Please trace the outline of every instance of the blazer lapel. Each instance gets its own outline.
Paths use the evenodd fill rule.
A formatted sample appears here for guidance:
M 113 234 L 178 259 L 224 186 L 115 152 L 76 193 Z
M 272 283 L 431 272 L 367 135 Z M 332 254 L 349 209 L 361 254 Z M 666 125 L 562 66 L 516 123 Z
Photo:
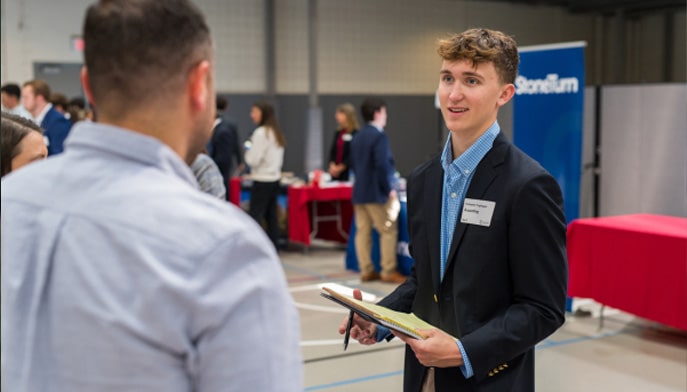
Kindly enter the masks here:
M 474 174 L 466 193 L 466 198 L 481 199 L 498 174 L 496 167 L 502 163 L 508 146 L 508 141 L 501 132 L 495 140 L 492 148 L 479 163 Z M 447 270 L 454 259 L 459 245 L 469 225 L 460 222 L 461 210 L 459 213 L 452 239 L 446 265 Z
M 431 263 L 432 276 L 435 292 L 437 292 L 440 282 L 440 243 L 441 239 L 440 232 L 441 226 L 443 175 L 444 174 L 439 159 L 436 159 L 428 171 L 428 175 L 425 182 L 424 197 L 425 209 L 428 213 L 428 234 L 427 238 Z

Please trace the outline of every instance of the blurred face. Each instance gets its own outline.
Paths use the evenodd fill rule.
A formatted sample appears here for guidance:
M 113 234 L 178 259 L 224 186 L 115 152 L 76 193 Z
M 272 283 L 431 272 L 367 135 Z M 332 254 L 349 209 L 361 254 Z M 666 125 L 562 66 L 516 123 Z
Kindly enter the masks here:
M 340 111 L 336 111 L 335 114 L 335 119 L 339 127 L 346 127 L 347 125 L 347 119 L 346 114 Z
M 12 171 L 16 170 L 26 165 L 35 161 L 45 159 L 47 156 L 47 149 L 43 137 L 39 132 L 31 131 L 22 139 L 18 146 L 19 154 L 12 159 L 11 164 Z
M 514 89 L 513 84 L 505 84 L 501 82 L 493 63 L 483 63 L 474 67 L 471 61 L 448 61 L 444 60 L 441 67 L 438 93 L 442 114 L 448 129 L 453 133 L 461 137 L 474 137 L 484 132 L 496 119 L 499 107 L 508 102 L 513 95 Z
M 376 124 L 383 128 L 386 126 L 387 120 L 387 112 L 386 107 L 382 106 L 379 111 L 375 112 L 375 115 L 374 120 Z
M 254 124 L 259 125 L 262 119 L 262 114 L 261 110 L 258 107 L 254 106 L 251 109 L 250 116 Z
M 21 99 L 26 110 L 30 112 L 34 116 L 36 115 L 35 111 L 37 110 L 37 103 L 35 94 L 32 86 L 27 85 L 22 88 L 22 95 Z
M 1 102 L 2 106 L 9 109 L 13 109 L 18 103 L 16 97 L 15 97 L 4 92 L 0 92 L 1 98 Z

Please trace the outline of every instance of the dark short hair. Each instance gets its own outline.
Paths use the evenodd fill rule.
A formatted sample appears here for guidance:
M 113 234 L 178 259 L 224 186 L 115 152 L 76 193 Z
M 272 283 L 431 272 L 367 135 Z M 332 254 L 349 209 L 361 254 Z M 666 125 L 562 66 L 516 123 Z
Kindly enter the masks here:
M 75 97 L 70 100 L 69 101 L 68 106 L 75 107 L 76 107 L 82 110 L 85 109 L 85 102 L 84 98 L 80 97 Z
M 20 98 L 21 94 L 21 89 L 19 85 L 14 83 L 7 83 L 0 88 L 0 91 L 17 98 Z
M 11 165 L 12 161 L 20 152 L 19 145 L 26 135 L 34 131 L 38 132 L 42 134 L 42 129 L 35 123 L 25 118 L 14 114 L 2 112 L 0 126 L 1 137 L 0 144 L 1 177 L 12 171 Z
M 362 103 L 360 107 L 362 117 L 364 122 L 366 123 L 370 122 L 374 120 L 374 113 L 380 110 L 384 107 L 386 107 L 386 103 L 382 99 L 375 97 L 367 97 Z
M 58 93 L 52 93 L 50 97 L 50 103 L 54 105 L 55 106 L 59 106 L 66 110 L 69 102 L 67 98 L 64 94 Z
M 518 70 L 519 58 L 516 41 L 511 37 L 499 31 L 481 28 L 474 28 L 438 41 L 437 52 L 443 60 L 452 61 L 459 61 L 464 60 L 471 61 L 474 66 L 484 63 L 492 62 L 498 75 L 503 83 L 514 83 Z
M 189 70 L 200 61 L 212 59 L 212 45 L 209 28 L 201 11 L 189 0 L 101 0 L 87 8 L 83 28 L 85 65 L 88 71 L 91 91 L 99 111 L 109 111 L 115 116 L 151 100 L 163 99 L 178 93 Z
M 218 95 L 216 97 L 216 109 L 218 113 L 220 113 L 226 110 L 228 106 L 228 99 L 222 96 Z

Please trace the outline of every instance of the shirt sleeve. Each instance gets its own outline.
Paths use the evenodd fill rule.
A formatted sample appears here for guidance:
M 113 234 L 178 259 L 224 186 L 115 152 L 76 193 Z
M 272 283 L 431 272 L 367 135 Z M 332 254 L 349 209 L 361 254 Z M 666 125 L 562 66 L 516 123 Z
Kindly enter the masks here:
M 250 149 L 245 152 L 244 158 L 246 162 L 249 166 L 254 167 L 258 166 L 262 161 L 268 147 L 268 142 L 265 127 L 261 127 L 256 129 L 251 137 L 251 145 Z
M 297 310 L 288 291 L 286 280 L 277 255 L 265 236 L 235 232 L 227 235 L 220 246 L 200 263 L 192 282 L 193 286 L 198 288 L 195 300 L 197 304 L 189 315 L 191 319 L 190 328 L 194 355 L 189 357 L 191 373 L 195 373 L 197 384 L 195 390 L 200 392 L 226 390 L 229 384 L 232 390 L 243 391 L 276 391 L 303 392 L 302 365 L 300 342 L 300 325 Z M 254 233 L 260 228 L 246 217 L 237 217 L 246 233 Z
M 460 340 L 456 340 L 456 343 L 461 353 L 462 358 L 464 363 L 463 365 L 459 367 L 465 378 L 467 379 L 471 378 L 474 374 L 470 361 L 464 348 Z
M 463 365 L 459 367 L 465 378 L 467 379 L 471 378 L 474 374 L 469 358 L 460 340 L 456 340 L 456 343 L 461 353 L 464 363 Z M 383 326 L 378 325 L 376 333 L 376 341 L 379 342 L 388 338 L 391 333 L 389 329 Z

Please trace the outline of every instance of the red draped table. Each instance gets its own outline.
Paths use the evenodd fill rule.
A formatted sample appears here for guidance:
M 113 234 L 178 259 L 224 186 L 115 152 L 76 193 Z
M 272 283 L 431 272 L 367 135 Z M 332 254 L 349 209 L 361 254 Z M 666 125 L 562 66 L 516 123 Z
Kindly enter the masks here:
M 317 238 L 335 241 L 345 244 L 347 242 L 350 229 L 353 211 L 351 200 L 353 187 L 349 184 L 329 185 L 317 187 L 311 185 L 291 186 L 288 190 L 288 235 L 289 241 L 307 246 L 311 245 L 311 238 Z
M 687 218 L 645 214 L 635 214 L 609 217 L 577 219 L 570 223 L 567 234 L 567 248 L 569 263 L 569 296 L 574 297 L 592 298 L 598 302 L 633 314 L 648 319 L 687 331 Z

